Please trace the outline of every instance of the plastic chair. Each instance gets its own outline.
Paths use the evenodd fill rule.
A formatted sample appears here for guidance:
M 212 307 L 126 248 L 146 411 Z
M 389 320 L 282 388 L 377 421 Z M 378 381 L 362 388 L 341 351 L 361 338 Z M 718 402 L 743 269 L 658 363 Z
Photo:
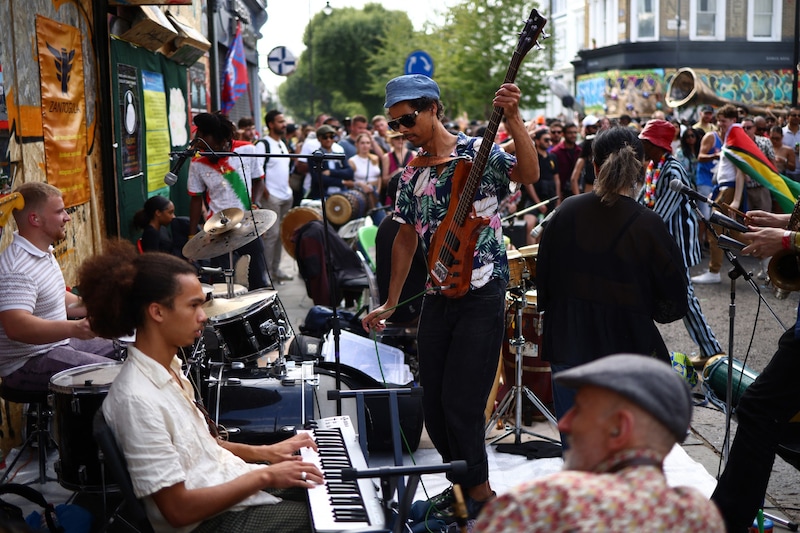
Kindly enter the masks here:
M 376 237 L 378 230 L 378 226 L 373 225 L 361 227 L 357 233 L 357 251 L 361 252 L 366 258 L 370 268 L 374 273 L 376 270 L 376 264 L 375 260 L 376 254 Z
M 5 471 L 0 480 L 0 484 L 4 483 L 25 451 L 35 443 L 38 447 L 39 484 L 44 484 L 49 480 L 55 480 L 46 476 L 47 460 L 47 447 L 52 439 L 48 428 L 50 419 L 52 414 L 48 406 L 48 391 L 27 391 L 11 388 L 0 382 L 0 397 L 9 402 L 25 404 L 29 404 L 29 412 L 33 408 L 35 420 L 35 428 L 23 444 L 18 454 Z
M 107 492 L 106 487 L 106 467 L 110 473 L 111 477 L 116 481 L 119 489 L 123 496 L 123 502 L 117 507 L 107 522 L 108 526 L 117 518 L 135 531 L 143 533 L 153 533 L 154 531 L 149 521 L 143 504 L 135 495 L 125 459 L 117 444 L 114 436 L 104 417 L 102 409 L 98 409 L 93 420 L 93 435 L 98 446 L 104 499 Z M 123 508 L 127 510 L 126 517 L 121 515 Z

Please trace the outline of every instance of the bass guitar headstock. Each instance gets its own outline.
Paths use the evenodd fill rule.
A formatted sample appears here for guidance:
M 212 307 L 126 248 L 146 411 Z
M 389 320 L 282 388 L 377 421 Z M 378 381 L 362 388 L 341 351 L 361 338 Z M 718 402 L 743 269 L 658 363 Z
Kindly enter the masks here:
M 523 56 L 529 52 L 535 45 L 538 46 L 538 40 L 541 36 L 542 40 L 549 36 L 543 31 L 547 20 L 538 13 L 537 9 L 533 8 L 531 12 L 522 31 L 521 31 L 516 51 Z

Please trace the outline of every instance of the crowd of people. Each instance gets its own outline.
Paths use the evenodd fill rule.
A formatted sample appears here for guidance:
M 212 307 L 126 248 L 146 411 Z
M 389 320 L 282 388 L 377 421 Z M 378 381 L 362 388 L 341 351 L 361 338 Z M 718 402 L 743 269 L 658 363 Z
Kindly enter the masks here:
M 264 157 L 205 156 L 192 159 L 189 169 L 189 219 L 176 223 L 174 204 L 162 196 L 150 197 L 133 221 L 142 231 L 140 248 L 116 242 L 80 267 L 82 299 L 68 291 L 51 250 L 69 221 L 59 189 L 39 182 L 19 186 L 26 206 L 13 214 L 19 230 L 0 258 L 0 374 L 5 385 L 25 390 L 45 390 L 55 372 L 116 357 L 110 338 L 137 333 L 123 368 L 102 408 L 126 457 L 136 491 L 158 529 L 305 531 L 311 526 L 300 490 L 322 482 L 322 472 L 294 455 L 299 448 L 316 446 L 306 435 L 274 446 L 237 445 L 212 437 L 174 354 L 202 334 L 205 297 L 192 264 L 179 257 L 182 244 L 198 231 L 203 218 L 230 208 L 272 210 L 279 219 L 264 235 L 235 251 L 250 256 L 248 284 L 251 291 L 292 277 L 281 270 L 280 220 L 304 198 L 317 199 L 342 191 L 358 191 L 372 208 L 385 204 L 398 231 L 393 240 L 387 297 L 361 320 L 366 330 L 382 330 L 397 305 L 418 247 L 441 258 L 429 280 L 418 325 L 417 342 L 425 419 L 429 437 L 444 461 L 466 460 L 467 472 L 450 477 L 465 490 L 466 510 L 477 531 L 539 531 L 557 522 L 570 531 L 635 529 L 640 523 L 657 524 L 659 530 L 678 531 L 688 524 L 703 531 L 745 531 L 762 502 L 782 425 L 800 410 L 793 386 L 800 327 L 784 334 L 772 362 L 739 400 L 739 428 L 726 469 L 710 502 L 694 490 L 667 488 L 663 473 L 664 457 L 688 432 L 692 405 L 687 386 L 671 369 L 670 354 L 655 324 L 682 319 L 699 352 L 697 366 L 723 351 L 704 315 L 692 285 L 719 283 L 722 254 L 713 235 L 671 182 L 695 190 L 729 215 L 743 211 L 751 232 L 733 236 L 747 245 L 743 252 L 766 261 L 781 249 L 800 249 L 800 236 L 789 226 L 789 214 L 777 213 L 768 190 L 721 155 L 726 136 L 740 127 L 765 158 L 787 177 L 799 180 L 800 107 L 785 116 L 751 116 L 736 106 L 701 106 L 695 124 L 655 116 L 641 123 L 628 116 L 522 120 L 519 88 L 510 82 L 499 87 L 492 102 L 505 113 L 476 184 L 472 206 L 480 225 L 465 233 L 452 225 L 451 214 L 466 184 L 465 159 L 477 161 L 485 125 L 447 121 L 437 82 L 422 75 L 393 78 L 386 86 L 385 115 L 338 120 L 323 113 L 312 126 L 291 125 L 280 110 L 267 111 L 263 136 L 249 117 L 234 124 L 221 112 L 194 115 L 198 150 Z M 525 485 L 498 499 L 490 484 L 483 418 L 505 333 L 505 294 L 510 275 L 501 216 L 537 206 L 524 214 L 526 243 L 536 242 L 530 231 L 548 217 L 539 245 L 536 278 L 539 311 L 543 311 L 543 356 L 551 365 L 566 471 Z M 431 517 L 446 523 L 456 520 L 456 494 L 452 488 L 430 498 Z M 439 231 L 451 231 L 461 244 L 443 254 Z M 464 262 L 469 281 L 462 290 L 449 270 Z M 699 264 L 708 249 L 709 271 L 692 278 L 690 268 Z M 709 218 L 709 204 L 699 204 L 700 216 Z M 370 208 L 377 225 L 386 212 Z M 226 267 L 227 256 L 211 260 Z M 270 157 L 292 153 L 300 158 Z

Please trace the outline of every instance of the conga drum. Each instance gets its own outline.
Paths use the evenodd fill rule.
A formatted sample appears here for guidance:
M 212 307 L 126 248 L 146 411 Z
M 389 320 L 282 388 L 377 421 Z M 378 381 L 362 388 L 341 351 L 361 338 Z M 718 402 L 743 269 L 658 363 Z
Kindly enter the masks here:
M 351 220 L 365 217 L 370 204 L 370 201 L 366 194 L 359 189 L 351 189 L 332 194 L 326 199 L 325 211 L 328 219 L 331 223 L 340 226 Z
M 536 301 L 537 296 L 536 291 L 528 291 L 525 295 L 527 306 L 523 309 L 522 320 L 522 334 L 525 339 L 525 343 L 522 347 L 522 384 L 532 391 L 544 404 L 552 403 L 553 398 L 550 363 L 541 359 L 542 347 L 542 314 L 538 312 Z M 503 344 L 502 354 L 507 385 L 516 385 L 516 356 L 515 349 L 510 344 L 509 340 L 516 337 L 516 311 L 513 297 L 509 293 L 506 297 L 507 308 L 506 313 L 506 339 Z
M 281 222 L 280 234 L 282 243 L 284 247 L 291 257 L 295 258 L 295 246 L 292 241 L 292 237 L 295 231 L 307 223 L 314 220 L 322 221 L 322 213 L 320 208 L 309 206 L 300 206 L 289 210 Z

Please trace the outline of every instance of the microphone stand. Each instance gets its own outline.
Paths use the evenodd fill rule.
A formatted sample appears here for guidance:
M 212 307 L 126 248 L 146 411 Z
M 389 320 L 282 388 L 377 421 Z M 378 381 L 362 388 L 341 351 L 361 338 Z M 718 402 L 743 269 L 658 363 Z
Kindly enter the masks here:
M 334 342 L 335 382 L 335 390 L 341 390 L 340 336 L 341 330 L 337 307 L 338 290 L 335 274 L 332 269 L 333 264 L 328 234 L 329 226 L 325 203 L 326 190 L 322 173 L 322 161 L 338 160 L 345 161 L 345 154 L 326 153 L 317 148 L 308 158 L 312 179 L 318 183 L 320 194 L 323 225 L 323 244 L 325 251 L 326 270 L 331 298 L 331 306 L 332 310 L 331 323 Z M 342 407 L 341 398 L 337 396 L 336 401 L 336 410 L 337 416 L 342 416 Z
M 727 463 L 730 447 L 730 436 L 732 413 L 733 358 L 734 346 L 734 333 L 736 306 L 735 302 L 736 296 L 736 279 L 740 277 L 744 278 L 785 331 L 785 326 L 766 300 L 751 274 L 745 270 L 734 253 L 729 248 L 722 248 L 726 257 L 733 268 L 727 273 L 731 281 L 730 290 L 728 350 L 727 359 L 727 382 L 725 404 L 725 434 L 722 453 L 723 466 Z M 704 223 L 707 229 L 716 241 L 720 243 L 720 235 L 708 219 L 703 216 L 694 199 L 689 197 L 690 205 Z

